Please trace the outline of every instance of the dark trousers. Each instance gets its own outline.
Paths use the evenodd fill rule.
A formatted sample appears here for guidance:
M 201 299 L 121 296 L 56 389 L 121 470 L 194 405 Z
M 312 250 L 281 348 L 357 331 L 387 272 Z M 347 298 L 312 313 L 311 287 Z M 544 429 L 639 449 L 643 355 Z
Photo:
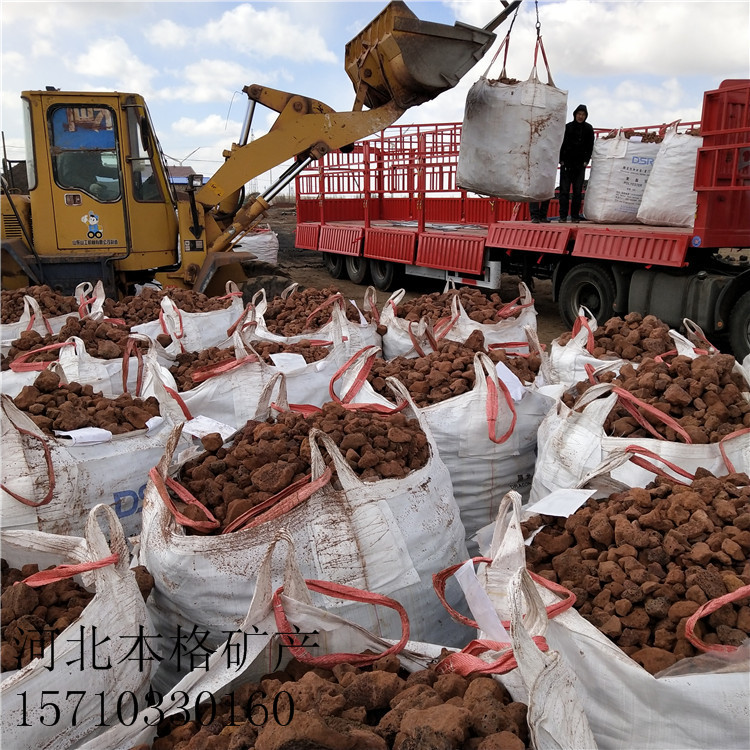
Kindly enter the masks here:
M 577 166 L 562 165 L 560 169 L 560 191 L 559 196 L 560 216 L 561 220 L 567 218 L 569 205 L 569 193 L 572 186 L 572 202 L 570 207 L 571 211 L 570 214 L 572 218 L 578 218 L 580 214 L 582 199 L 582 191 L 585 174 L 585 164 Z
M 546 220 L 549 206 L 551 200 L 547 200 L 542 202 L 530 202 L 529 205 L 530 216 L 532 219 L 537 218 L 541 220 Z

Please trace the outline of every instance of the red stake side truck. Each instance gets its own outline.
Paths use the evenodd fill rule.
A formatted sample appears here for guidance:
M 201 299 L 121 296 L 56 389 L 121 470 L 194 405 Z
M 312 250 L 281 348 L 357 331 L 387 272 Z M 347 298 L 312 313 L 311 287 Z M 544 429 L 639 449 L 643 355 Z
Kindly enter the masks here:
M 750 354 L 750 80 L 730 80 L 705 93 L 700 128 L 703 144 L 698 153 L 694 187 L 698 197 L 694 226 L 682 228 L 636 224 L 557 223 L 558 205 L 553 199 L 549 213 L 551 223 L 531 224 L 527 204 L 471 195 L 455 188 L 461 124 L 393 126 L 356 145 L 351 153 L 333 152 L 297 177 L 296 248 L 323 251 L 327 269 L 335 279 L 347 276 L 357 284 L 370 280 L 381 291 L 403 284 L 404 276 L 429 277 L 498 290 L 501 272 L 532 282 L 534 278 L 551 279 L 562 318 L 571 327 L 580 305 L 588 307 L 600 321 L 632 311 L 655 315 L 677 329 L 685 317 L 697 323 L 709 337 L 726 338 L 739 360 Z M 683 130 L 699 123 L 684 123 Z M 646 132 L 660 128 L 634 128 Z

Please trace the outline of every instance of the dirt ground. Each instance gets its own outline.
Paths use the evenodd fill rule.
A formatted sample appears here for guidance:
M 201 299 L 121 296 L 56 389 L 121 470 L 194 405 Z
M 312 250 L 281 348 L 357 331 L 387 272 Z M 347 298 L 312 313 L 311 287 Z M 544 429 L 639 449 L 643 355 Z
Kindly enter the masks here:
M 334 285 L 347 297 L 361 303 L 366 286 L 354 284 L 347 279 L 333 279 L 324 268 L 321 254 L 315 251 L 299 250 L 294 247 L 296 216 L 293 205 L 272 206 L 267 216 L 268 223 L 279 238 L 279 266 L 295 281 L 305 286 L 320 288 Z M 536 280 L 533 294 L 537 313 L 537 325 L 540 342 L 547 345 L 564 332 L 568 330 L 559 317 L 556 303 L 551 300 L 551 282 Z M 405 301 L 421 295 L 443 290 L 444 285 L 436 280 L 419 279 L 407 277 L 404 286 L 406 290 Z M 509 301 L 518 296 L 519 277 L 507 275 L 503 277 L 500 293 L 503 301 Z M 377 291 L 378 306 L 382 307 L 391 293 Z

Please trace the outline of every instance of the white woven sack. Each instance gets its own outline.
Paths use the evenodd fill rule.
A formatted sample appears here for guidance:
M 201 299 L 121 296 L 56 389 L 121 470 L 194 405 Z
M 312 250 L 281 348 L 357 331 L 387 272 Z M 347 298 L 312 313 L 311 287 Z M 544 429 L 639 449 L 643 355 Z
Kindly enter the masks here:
M 3 446 L 2 485 L 0 492 L 0 526 L 5 529 L 35 529 L 52 533 L 74 535 L 82 533 L 90 509 L 99 502 L 112 507 L 121 521 L 128 536 L 139 533 L 143 495 L 149 470 L 161 457 L 172 427 L 184 420 L 182 411 L 148 370 L 143 390 L 159 398 L 162 423 L 148 432 L 143 430 L 112 438 L 109 442 L 75 444 L 73 439 L 48 436 L 4 394 L 0 402 L 0 431 Z
M 174 380 L 168 369 L 174 361 L 159 343 L 141 334 L 135 334 L 130 337 L 134 342 L 141 341 L 147 345 L 147 351 L 140 356 L 128 356 L 121 359 L 109 360 L 93 357 L 87 353 L 84 342 L 79 337 L 72 337 L 65 342 L 72 345 L 61 347 L 58 359 L 58 370 L 67 382 L 75 382 L 92 386 L 95 392 L 101 392 L 106 398 L 114 398 L 126 392 L 139 397 L 145 375 L 145 367 L 149 366 L 158 371 L 163 382 L 170 388 L 175 388 Z
M 11 347 L 12 342 L 18 338 L 24 332 L 33 330 L 43 337 L 52 334 L 53 330 L 49 319 L 45 318 L 36 299 L 29 295 L 24 295 L 24 310 L 18 322 L 12 323 L 5 323 L 0 326 L 0 351 L 5 357 Z M 71 313 L 75 318 L 79 317 L 77 313 Z M 64 318 L 60 325 L 64 325 Z M 70 316 L 64 316 L 65 319 Z
M 149 605 L 156 628 L 162 632 L 175 632 L 178 625 L 189 630 L 196 625 L 211 632 L 205 643 L 214 647 L 222 641 L 221 630 L 228 630 L 247 606 L 265 548 L 283 528 L 293 537 L 300 566 L 305 577 L 326 580 L 395 597 L 408 609 L 414 638 L 456 645 L 465 635 L 465 629 L 451 620 L 432 591 L 432 574 L 467 557 L 464 534 L 447 469 L 440 459 L 425 422 L 417 416 L 430 441 L 431 455 L 427 465 L 400 480 L 387 479 L 365 484 L 356 477 L 331 439 L 317 430 L 311 431 L 312 481 L 284 502 L 285 513 L 278 507 L 266 512 L 255 526 L 218 536 L 187 536 L 184 527 L 176 522 L 162 498 L 163 478 L 172 459 L 177 434 L 171 440 L 145 491 L 140 560 L 156 579 Z M 392 637 L 392 626 L 365 605 L 343 605 L 341 613 L 383 637 Z M 158 689 L 175 683 L 179 675 L 174 664 L 163 664 L 157 676 Z M 331 456 L 342 490 L 331 487 L 319 445 Z M 257 419 L 266 420 L 273 383 L 264 392 Z M 283 394 L 276 400 L 283 406 Z
M 637 214 L 638 222 L 651 225 L 682 226 L 693 227 L 697 205 L 697 194 L 693 188 L 697 161 L 697 153 L 703 142 L 703 137 L 677 132 L 676 125 L 667 132 L 661 144 L 645 188 Z
M 280 598 L 289 623 L 304 633 L 316 632 L 314 639 L 317 646 L 308 652 L 313 656 L 332 654 L 359 654 L 367 650 L 378 655 L 395 650 L 393 641 L 381 638 L 361 627 L 326 610 L 313 605 L 311 594 L 297 564 L 293 542 L 288 533 L 280 533 L 266 548 L 258 573 L 249 609 L 237 618 L 234 634 L 217 648 L 209 658 L 207 669 L 199 668 L 189 674 L 165 694 L 157 706 L 142 711 L 130 727 L 117 725 L 82 746 L 78 750 L 127 750 L 141 743 L 150 743 L 155 739 L 157 723 L 165 716 L 185 715 L 183 705 L 194 718 L 194 704 L 211 696 L 217 701 L 230 690 L 245 682 L 257 681 L 271 670 L 280 656 L 280 668 L 285 667 L 291 658 L 291 649 L 282 645 L 272 607 L 272 594 L 283 583 L 284 591 Z M 402 667 L 411 672 L 426 668 L 441 654 L 442 645 L 407 640 L 403 650 L 397 651 Z M 286 561 L 272 561 L 275 548 L 281 540 L 287 544 Z M 243 653 L 242 664 L 228 663 L 227 654 Z
M 532 502 L 538 501 L 554 490 L 576 487 L 592 472 L 605 462 L 624 453 L 647 452 L 666 465 L 670 463 L 693 475 L 700 466 L 715 474 L 750 470 L 750 433 L 741 431 L 728 436 L 720 443 L 701 445 L 648 438 L 623 438 L 606 436 L 603 427 L 606 417 L 614 406 L 617 399 L 609 384 L 599 384 L 589 388 L 570 409 L 560 400 L 541 422 L 537 436 L 538 456 L 530 496 Z M 656 473 L 627 461 L 612 472 L 612 477 L 631 487 L 644 487 L 655 479 Z
M 19 337 L 23 331 L 34 330 L 42 336 L 56 335 L 65 324 L 69 317 L 80 318 L 83 310 L 87 317 L 100 318 L 105 297 L 103 284 L 100 280 L 95 287 L 87 282 L 82 283 L 77 286 L 74 295 L 80 306 L 79 311 L 57 316 L 45 317 L 37 300 L 29 295 L 24 295 L 24 310 L 18 322 L 0 325 L 0 339 L 3 355 L 12 341 Z
M 496 518 L 500 502 L 506 493 L 514 489 L 528 498 L 536 460 L 536 438 L 538 426 L 546 413 L 554 404 L 554 400 L 530 386 L 525 388 L 521 400 L 515 401 L 487 355 L 479 353 L 474 357 L 475 383 L 472 390 L 439 403 L 420 408 L 415 406 L 428 425 L 435 440 L 441 458 L 448 468 L 465 532 L 468 551 L 475 556 L 478 547 L 473 540 L 475 533 Z M 396 405 L 376 392 L 366 380 L 370 360 L 375 354 L 372 348 L 363 350 L 342 374 L 341 399 L 350 404 L 371 404 L 395 410 Z M 395 380 L 395 388 L 402 399 L 412 401 L 404 385 Z
M 570 665 L 576 676 L 576 690 L 583 706 L 596 742 L 601 750 L 712 750 L 743 749 L 750 745 L 750 724 L 747 720 L 747 709 L 750 698 L 750 676 L 747 672 L 694 674 L 655 678 L 630 658 L 572 607 L 548 621 L 546 641 Z M 491 550 L 492 563 L 481 571 L 480 579 L 499 617 L 507 620 L 512 614 L 508 592 L 510 581 L 517 570 L 525 566 L 525 547 L 520 525 L 520 506 L 514 502 L 510 519 L 498 519 Z M 545 587 L 534 584 L 545 607 L 560 599 Z
M 19 750 L 67 750 L 98 730 L 99 726 L 117 723 L 118 711 L 130 711 L 129 692 L 143 705 L 149 686 L 153 661 L 140 661 L 130 653 L 141 626 L 146 633 L 153 634 L 144 601 L 129 565 L 129 554 L 122 528 L 112 510 L 102 504 L 91 508 L 81 538 L 31 531 L 12 530 L 0 532 L 4 558 L 14 567 L 37 562 L 41 570 L 50 565 L 64 564 L 71 565 L 94 563 L 115 554 L 120 556 L 116 562 L 80 574 L 80 583 L 95 594 L 78 619 L 55 638 L 53 647 L 21 669 L 5 675 L 0 687 L 2 705 L 2 746 Z M 108 522 L 110 541 L 109 545 L 99 525 L 102 518 Z M 54 705 L 60 709 L 58 720 L 54 721 Z
M 504 310 L 502 319 L 493 324 L 479 323 L 471 319 L 464 309 L 458 294 L 453 298 L 451 319 L 438 328 L 437 336 L 451 341 L 464 342 L 475 331 L 479 331 L 483 334 L 486 346 L 501 346 L 509 352 L 528 353 L 529 345 L 528 328 L 535 332 L 537 325 L 537 315 L 532 294 L 525 282 L 519 282 L 519 297 L 508 304 Z M 446 286 L 446 290 L 455 286 L 451 281 Z
M 550 77 L 547 85 L 538 80 L 535 66 L 528 80 L 512 84 L 504 83 L 500 80 L 488 80 L 484 75 L 471 88 L 467 96 L 462 128 L 456 181 L 459 188 L 480 194 L 495 196 L 512 201 L 542 201 L 553 197 L 557 176 L 559 153 L 564 135 L 567 106 L 567 92 L 556 88 Z
M 371 313 L 372 321 L 368 323 L 354 299 L 348 301 L 359 310 L 359 323 L 349 320 L 344 309 L 346 302 L 342 295 L 333 295 L 327 302 L 331 307 L 331 319 L 325 324 L 317 329 L 291 336 L 284 336 L 270 332 L 263 317 L 268 305 L 265 290 L 261 290 L 253 297 L 252 304 L 255 309 L 256 326 L 253 333 L 262 339 L 285 343 L 293 343 L 310 339 L 336 341 L 341 335 L 346 344 L 349 357 L 365 346 L 381 346 L 382 338 L 377 330 L 379 317 L 377 306 L 377 293 L 374 287 L 370 286 L 365 291 L 363 299 L 363 309 Z M 285 289 L 281 296 L 285 299 L 294 294 L 298 285 L 296 283 Z
M 130 331 L 143 334 L 153 339 L 162 334 L 170 335 L 174 342 L 166 350 L 171 354 L 176 354 L 180 351 L 199 351 L 218 345 L 229 337 L 228 331 L 238 321 L 244 310 L 242 294 L 234 282 L 229 281 L 226 285 L 226 296 L 231 298 L 231 303 L 224 309 L 205 312 L 191 313 L 180 310 L 168 296 L 162 297 L 160 319 L 133 326 Z
M 590 330 L 592 334 L 597 330 L 598 326 L 596 319 L 586 307 L 580 307 L 578 317 L 586 323 L 565 345 L 559 343 L 559 339 L 554 340 L 551 345 L 549 355 L 549 362 L 551 383 L 557 383 L 570 387 L 588 378 L 587 367 L 592 367 L 596 370 L 603 367 L 618 371 L 628 361 L 619 358 L 605 359 L 600 359 L 591 355 L 586 346 Z M 638 365 L 632 362 L 634 368 Z
M 273 232 L 268 224 L 255 227 L 243 237 L 241 244 L 235 245 L 233 249 L 240 252 L 250 252 L 257 257 L 258 260 L 276 265 L 278 261 L 279 242 L 277 233 Z
M 527 353 L 529 346 L 528 327 L 536 332 L 537 318 L 533 297 L 527 285 L 521 281 L 519 285 L 519 298 L 509 304 L 506 317 L 493 324 L 478 323 L 468 316 L 457 294 L 453 298 L 450 318 L 438 321 L 421 320 L 417 323 L 398 316 L 398 306 L 407 292 L 403 289 L 394 291 L 384 306 L 380 316 L 381 323 L 387 329 L 382 338 L 383 357 L 387 360 L 400 356 L 415 358 L 431 353 L 442 339 L 464 343 L 475 330 L 483 334 L 486 346 L 501 345 L 510 352 Z M 444 293 L 456 287 L 450 280 L 444 289 Z
M 234 360 L 218 365 L 211 374 L 205 373 L 205 379 L 189 390 L 181 392 L 174 397 L 184 405 L 188 419 L 204 416 L 239 430 L 256 414 L 264 386 L 280 373 L 285 374 L 288 399 L 291 403 L 320 406 L 330 400 L 329 383 L 339 368 L 347 360 L 348 346 L 340 341 L 332 346 L 330 352 L 324 359 L 307 364 L 296 361 L 277 366 L 267 364 L 255 351 L 252 346 L 253 337 L 246 332 L 235 331 L 232 340 L 235 356 Z
M 168 370 L 174 360 L 159 343 L 146 337 L 136 334 L 130 337 L 136 340 L 140 338 L 148 343 L 148 351 L 140 357 L 133 356 L 128 358 L 111 360 L 93 357 L 86 352 L 85 344 L 79 337 L 71 336 L 59 350 L 58 359 L 43 369 L 53 369 L 60 375 L 64 382 L 75 382 L 92 385 L 95 391 L 100 392 L 106 397 L 115 397 L 123 393 L 123 367 L 127 368 L 126 384 L 128 392 L 138 396 L 138 384 L 142 382 L 145 361 L 149 360 L 161 370 L 164 382 L 174 388 L 173 379 Z M 1 373 L 2 392 L 12 398 L 16 397 L 24 386 L 32 385 L 42 369 L 22 369 L 16 373 L 13 369 Z
M 657 154 L 659 150 L 659 144 L 642 142 L 626 138 L 620 130 L 615 138 L 599 138 L 595 140 L 592 157 L 591 169 L 586 190 L 584 212 L 588 220 L 601 223 L 636 223 L 639 206 Z

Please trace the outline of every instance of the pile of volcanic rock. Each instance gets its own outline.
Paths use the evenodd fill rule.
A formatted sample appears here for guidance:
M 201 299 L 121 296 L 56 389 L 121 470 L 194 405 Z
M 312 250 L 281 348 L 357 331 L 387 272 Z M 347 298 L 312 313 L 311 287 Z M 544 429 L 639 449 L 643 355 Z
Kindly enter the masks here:
M 502 349 L 485 350 L 483 334 L 475 330 L 463 344 L 445 340 L 439 343 L 439 350 L 422 357 L 411 358 L 400 356 L 387 361 L 375 359 L 367 379 L 375 391 L 386 398 L 393 399 L 393 394 L 386 382 L 386 377 L 394 377 L 405 385 L 415 403 L 421 407 L 429 406 L 470 391 L 475 383 L 474 357 L 477 352 L 485 352 L 494 363 L 501 361 L 523 382 L 533 382 L 540 369 L 541 359 L 537 353 L 527 356 L 515 355 Z
M 495 324 L 503 320 L 497 314 L 507 305 L 497 293 L 487 294 L 478 289 L 463 287 L 457 290 L 450 290 L 446 292 L 426 294 L 400 304 L 397 309 L 397 315 L 404 319 L 415 322 L 425 318 L 434 323 L 441 319 L 451 318 L 453 299 L 457 296 L 469 318 L 475 322 L 482 324 Z M 516 309 L 515 314 L 520 311 Z
M 105 321 L 98 321 L 87 318 L 81 319 L 69 317 L 57 335 L 42 336 L 35 331 L 25 331 L 12 343 L 8 353 L 2 362 L 2 370 L 8 370 L 15 359 L 30 352 L 25 362 L 53 362 L 59 358 L 59 348 L 42 349 L 50 345 L 63 343 L 72 336 L 78 337 L 83 341 L 87 354 L 95 358 L 111 360 L 121 358 L 124 353 L 130 333 L 129 327 Z
M 84 609 L 95 595 L 87 591 L 71 578 L 35 587 L 23 583 L 24 579 L 39 572 L 39 565 L 29 564 L 19 569 L 10 567 L 3 558 L 1 562 L 2 582 L 2 596 L 0 601 L 2 622 L 1 668 L 3 672 L 21 668 L 42 654 L 56 636 L 79 618 Z
M 105 398 L 101 392 L 95 393 L 92 386 L 74 382 L 62 383 L 58 374 L 45 369 L 35 380 L 33 385 L 25 386 L 13 400 L 14 404 L 29 416 L 42 431 L 53 436 L 55 431 L 69 431 L 89 427 L 105 429 L 115 435 L 146 429 L 148 420 L 161 414 L 158 401 L 154 396 L 145 399 L 135 398 L 126 393 L 114 398 Z
M 615 357 L 637 363 L 645 357 L 654 357 L 668 352 L 674 349 L 674 342 L 669 334 L 670 327 L 652 315 L 642 316 L 638 313 L 628 313 L 624 318 L 614 317 L 599 325 L 593 333 L 593 344 L 587 347 L 590 354 L 599 359 Z M 564 346 L 572 339 L 572 333 L 566 333 L 558 338 L 558 343 Z
M 237 360 L 235 349 L 230 348 L 211 347 L 199 352 L 183 352 L 175 356 L 175 363 L 170 369 L 180 392 L 191 390 L 199 383 L 192 378 L 195 374 L 201 372 L 205 373 Z M 292 353 L 301 355 L 308 364 L 324 359 L 330 352 L 330 346 L 317 345 L 308 340 L 303 340 L 293 343 L 254 340 L 250 344 L 264 362 L 273 365 L 271 355 L 282 353 Z
M 662 477 L 646 488 L 635 488 L 612 494 L 605 500 L 591 500 L 566 519 L 550 516 L 534 516 L 522 524 L 526 538 L 538 529 L 526 551 L 527 568 L 574 591 L 577 611 L 653 675 L 681 659 L 699 653 L 685 636 L 685 622 L 703 604 L 750 584 L 750 480 L 746 473 L 716 477 L 702 469 L 688 486 Z M 707 644 L 740 645 L 750 633 L 750 597 L 726 605 L 697 622 L 695 634 Z
M 662 359 L 644 358 L 636 370 L 631 364 L 623 365 L 618 374 L 604 373 L 598 377 L 598 382 L 608 382 L 623 389 L 660 412 L 676 420 L 694 444 L 716 443 L 728 435 L 750 426 L 750 386 L 730 354 L 699 355 L 694 360 L 682 354 Z M 656 437 L 618 402 L 607 417 L 604 426 L 606 434 L 616 437 Z M 658 415 L 639 407 L 640 414 L 658 435 L 670 441 L 687 442 L 681 433 L 663 421 Z M 576 399 L 593 384 L 583 380 L 563 396 L 564 403 L 571 408 Z
M 294 291 L 285 298 L 278 296 L 269 301 L 263 317 L 267 329 L 272 333 L 283 336 L 294 336 L 318 330 L 330 321 L 332 312 L 331 297 L 339 297 L 338 303 L 343 305 L 347 320 L 357 324 L 361 323 L 360 313 L 368 323 L 372 322 L 372 311 L 364 309 L 360 310 L 344 297 L 338 288 L 332 286 L 321 289 L 311 288 Z M 379 326 L 378 333 L 385 333 L 385 327 Z
M 310 416 L 292 412 L 279 414 L 277 421 L 250 421 L 224 446 L 218 434 L 207 435 L 202 441 L 205 452 L 184 464 L 178 481 L 221 522 L 219 532 L 242 514 L 310 474 L 311 468 L 309 432 L 316 427 L 332 438 L 355 473 L 364 481 L 373 481 L 385 478 L 401 478 L 425 466 L 429 458 L 429 443 L 418 422 L 401 414 L 384 415 L 351 411 L 331 402 Z M 176 497 L 176 504 L 183 514 L 195 521 L 206 521 L 205 515 L 196 505 L 183 505 Z
M 45 285 L 37 285 L 14 290 L 2 290 L 0 307 L 1 311 L 0 323 L 5 324 L 14 323 L 19 321 L 24 311 L 24 297 L 29 296 L 34 298 L 38 303 L 45 317 L 55 317 L 78 312 L 78 304 L 75 297 L 62 294 Z
M 38 564 L 27 564 L 19 569 L 11 567 L 3 558 L 0 562 L 2 596 L 0 602 L 2 621 L 2 642 L 0 654 L 1 662 L 0 671 L 4 672 L 19 669 L 41 655 L 55 637 L 77 620 L 94 596 L 71 578 L 32 587 L 23 582 L 26 578 L 39 572 Z M 143 565 L 133 569 L 139 590 L 145 602 L 154 586 L 154 579 Z
M 169 297 L 178 309 L 184 312 L 193 313 L 210 312 L 225 309 L 231 305 L 233 299 L 229 296 L 215 297 L 209 297 L 204 294 L 189 290 L 176 288 L 158 289 L 151 287 L 144 287 L 138 295 L 127 296 L 120 300 L 106 299 L 103 308 L 104 315 L 109 318 L 123 320 L 128 327 L 158 320 L 161 312 L 161 302 L 164 297 Z
M 480 676 L 465 678 L 455 674 L 439 674 L 433 667 L 407 674 L 394 654 L 377 659 L 372 667 L 360 668 L 344 662 L 329 669 L 312 668 L 293 659 L 284 670 L 265 675 L 256 683 L 242 683 L 215 705 L 207 703 L 200 706 L 195 719 L 187 723 L 169 716 L 159 724 L 154 743 L 138 745 L 131 750 L 243 750 L 342 750 L 346 748 L 369 750 L 523 750 L 530 746 L 526 704 L 514 702 L 501 684 L 490 677 Z

